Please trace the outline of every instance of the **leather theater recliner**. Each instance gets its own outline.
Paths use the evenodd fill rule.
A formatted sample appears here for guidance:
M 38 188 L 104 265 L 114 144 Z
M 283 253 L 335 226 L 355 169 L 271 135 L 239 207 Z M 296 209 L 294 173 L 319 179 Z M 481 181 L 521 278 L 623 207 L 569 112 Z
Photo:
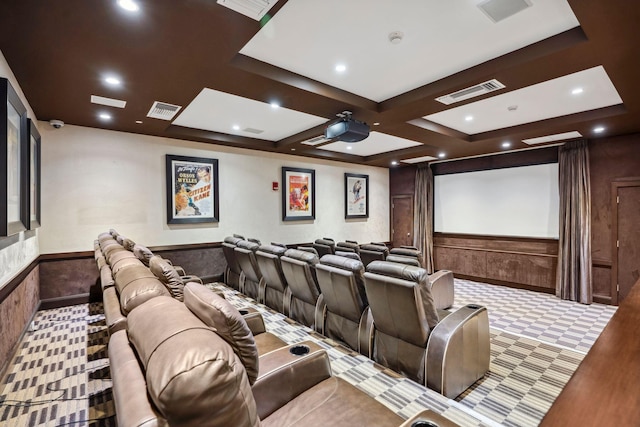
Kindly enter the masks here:
M 224 241 L 222 245 L 223 254 L 226 260 L 227 264 L 225 271 L 225 278 L 224 280 L 225 284 L 239 291 L 242 287 L 241 279 L 242 271 L 236 257 L 235 250 L 237 243 L 244 239 L 234 236 L 225 237 Z
M 383 261 L 375 261 L 368 266 L 365 275 L 365 286 L 374 323 L 372 359 L 389 368 L 452 399 L 459 395 L 487 372 L 489 367 L 490 347 L 489 322 L 486 308 L 474 305 L 467 305 L 450 314 L 443 310 L 436 309 L 429 284 L 427 271 L 418 267 Z
M 370 263 L 377 260 L 384 261 L 389 253 L 388 247 L 382 245 L 372 244 L 364 244 L 360 246 L 359 254 L 362 261 L 365 267 Z
M 453 271 L 445 270 L 440 270 L 428 276 L 429 286 L 430 286 L 436 309 L 447 309 L 453 306 L 455 295 Z M 416 258 L 402 255 L 391 254 L 386 257 L 386 262 L 391 262 L 398 263 L 420 267 L 420 263 Z
M 398 255 L 402 256 L 411 257 L 417 259 L 421 267 L 423 266 L 422 261 L 422 255 L 421 251 L 414 247 L 404 246 L 400 247 L 395 247 L 389 250 L 389 255 Z
M 316 239 L 312 246 L 315 248 L 320 258 L 321 257 L 328 254 L 335 254 L 335 240 L 328 238 L 322 238 L 320 239 Z
M 209 304 L 193 304 L 187 290 L 184 304 L 169 297 L 155 297 L 130 314 L 127 331 L 118 331 L 111 338 L 108 348 L 118 426 L 202 426 L 206 427 L 287 426 L 343 426 L 364 425 L 408 427 L 419 421 L 434 421 L 445 427 L 453 425 L 445 419 L 427 411 L 403 423 L 400 417 L 368 395 L 341 379 L 332 375 L 327 352 L 312 343 L 279 349 L 258 357 L 252 337 L 237 314 L 234 322 L 215 323 L 217 315 L 208 313 Z M 201 318 L 211 321 L 217 326 L 211 328 Z
M 263 303 L 264 281 L 256 259 L 255 253 L 260 246 L 258 243 L 246 240 L 240 240 L 234 249 L 235 255 L 242 272 L 240 281 L 241 283 L 240 292 L 254 299 L 259 303 Z
M 284 298 L 288 285 L 283 272 L 280 258 L 287 251 L 286 247 L 270 244 L 272 245 L 261 245 L 255 255 L 258 266 L 264 280 L 264 293 L 263 298 L 264 304 L 281 313 L 288 315 L 284 309 Z
M 295 249 L 288 249 L 281 258 L 283 272 L 288 284 L 287 290 L 285 294 L 285 310 L 289 313 L 288 317 L 314 329 L 322 322 L 316 318 L 316 313 L 321 314 L 322 310 L 316 310 L 320 293 L 316 275 L 316 266 L 319 261 L 317 256 L 313 253 Z
M 335 255 L 325 255 L 316 266 L 318 283 L 322 292 L 319 308 L 323 310 L 322 322 L 317 329 L 324 335 L 342 343 L 348 347 L 364 355 L 369 356 L 370 329 L 371 325 L 368 307 L 368 301 L 364 286 L 364 267 L 361 261 Z

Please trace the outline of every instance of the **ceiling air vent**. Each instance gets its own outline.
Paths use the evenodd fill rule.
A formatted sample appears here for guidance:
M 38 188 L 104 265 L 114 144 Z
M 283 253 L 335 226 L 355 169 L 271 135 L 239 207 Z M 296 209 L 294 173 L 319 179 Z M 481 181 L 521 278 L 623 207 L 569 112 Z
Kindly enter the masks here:
M 436 98 L 437 101 L 447 105 L 478 96 L 500 89 L 505 88 L 505 85 L 504 85 L 495 79 L 467 88 L 466 88 L 453 93 Z
M 264 132 L 264 130 L 252 128 L 250 127 L 246 127 L 248 128 L 243 129 L 243 132 L 251 133 L 256 134 L 260 134 Z
M 307 145 L 314 146 L 318 145 L 322 143 L 331 141 L 332 140 L 327 138 L 323 135 L 320 135 L 305 141 L 301 142 L 301 144 Z
M 182 107 L 175 105 L 157 101 L 155 101 L 148 113 L 147 117 L 165 120 L 171 120 Z
M 271 7 L 276 4 L 278 0 L 217 0 L 217 3 L 253 19 L 259 21 L 263 18 Z
M 484 14 L 495 23 L 499 22 L 524 10 L 531 6 L 531 2 L 528 0 L 485 0 L 477 5 Z

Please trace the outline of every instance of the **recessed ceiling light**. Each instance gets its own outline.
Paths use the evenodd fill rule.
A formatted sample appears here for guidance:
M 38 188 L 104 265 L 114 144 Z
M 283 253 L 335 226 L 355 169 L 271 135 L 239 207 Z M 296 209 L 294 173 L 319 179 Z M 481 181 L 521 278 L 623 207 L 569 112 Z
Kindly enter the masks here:
M 380 122 L 374 122 L 373 125 L 376 126 L 380 125 Z
M 295 148 L 291 148 L 291 151 L 296 151 L 296 149 Z
M 506 141 L 501 144 L 501 145 L 503 148 L 507 148 L 511 147 L 511 142 Z
M 118 86 L 121 84 L 121 80 L 116 77 L 111 76 L 104 78 L 104 81 L 108 84 L 112 86 Z
M 597 126 L 599 127 L 596 127 L 592 130 L 596 133 L 602 133 L 605 129 L 605 127 L 601 126 Z
M 112 116 L 110 114 L 106 113 L 100 113 L 99 116 L 100 119 L 105 120 L 111 120 Z
M 118 0 L 118 5 L 122 8 L 128 11 L 133 12 L 140 10 L 138 5 L 135 1 L 131 0 Z
M 280 108 L 280 104 L 274 101 L 275 102 L 271 102 L 270 105 L 273 109 L 277 109 Z
M 351 147 L 350 145 L 345 148 L 348 150 L 352 150 L 352 145 Z
M 347 68 L 346 65 L 342 64 L 337 64 L 335 67 L 335 71 L 339 73 L 341 73 L 345 72 Z
M 469 115 L 465 117 L 465 121 L 473 121 L 474 117 L 473 119 L 473 116 Z
M 135 123 L 137 124 L 141 124 L 144 122 L 140 120 L 136 120 Z
M 442 152 L 438 154 L 438 157 L 441 158 L 445 158 L 446 156 L 447 155 L 443 152 Z
M 395 166 L 398 165 L 398 162 L 396 161 L 393 161 L 392 160 L 391 165 Z
M 240 126 L 238 125 L 234 125 L 233 124 L 232 129 L 237 131 L 240 130 Z
M 573 89 L 571 93 L 574 95 L 577 95 L 583 93 L 583 88 L 579 87 L 574 89 Z

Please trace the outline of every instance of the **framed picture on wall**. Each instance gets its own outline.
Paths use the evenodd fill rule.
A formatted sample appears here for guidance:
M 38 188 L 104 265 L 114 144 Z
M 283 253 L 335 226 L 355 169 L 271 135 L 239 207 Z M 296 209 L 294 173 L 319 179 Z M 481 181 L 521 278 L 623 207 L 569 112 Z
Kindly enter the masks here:
M 41 221 L 41 206 L 40 208 L 41 199 L 41 137 L 33 121 L 28 118 L 28 127 L 29 131 L 28 146 L 29 171 L 27 187 L 29 191 L 28 204 L 29 220 L 27 224 L 30 230 L 40 227 Z
M 218 159 L 166 155 L 167 205 L 167 224 L 211 223 L 219 221 L 219 193 L 218 170 Z
M 0 236 L 10 236 L 26 230 L 28 221 L 27 204 L 27 132 L 27 112 L 19 97 L 8 80 L 3 78 L 0 83 L 0 133 Z
M 369 180 L 369 175 L 345 173 L 345 219 L 358 218 L 369 218 L 369 188 L 368 184 Z
M 315 171 L 311 169 L 306 169 L 286 167 L 282 167 L 282 221 L 311 220 L 315 220 Z

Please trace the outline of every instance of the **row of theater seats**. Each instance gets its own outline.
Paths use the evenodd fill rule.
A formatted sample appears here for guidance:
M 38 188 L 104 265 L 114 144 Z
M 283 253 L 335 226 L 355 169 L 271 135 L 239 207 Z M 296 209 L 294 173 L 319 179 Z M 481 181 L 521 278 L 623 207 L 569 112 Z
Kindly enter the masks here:
M 330 338 L 450 398 L 456 397 L 487 372 L 489 365 L 489 331 L 487 310 L 482 306 L 468 305 L 452 313 L 443 309 L 453 305 L 453 274 L 446 270 L 430 275 L 419 265 L 417 250 L 410 248 L 393 249 L 382 259 L 370 261 L 366 267 L 360 257 L 364 247 L 377 246 L 384 255 L 381 245 L 370 244 L 360 247 L 352 241 L 351 251 L 337 250 L 346 246 L 337 245 L 319 259 L 318 245 L 330 246 L 326 238 L 317 240 L 312 247 L 287 248 L 278 244 L 261 245 L 256 239 L 249 240 L 236 235 L 225 238 L 223 249 L 227 261 L 226 284 Z
M 117 422 L 120 427 L 137 426 L 286 426 L 363 425 L 416 427 L 429 426 L 451 427 L 456 425 L 432 411 L 424 411 L 405 422 L 397 415 L 374 399 L 343 380 L 332 375 L 328 356 L 325 350 L 309 340 L 292 346 L 266 331 L 261 315 L 254 309 L 240 311 L 230 304 L 219 294 L 194 281 L 171 287 L 151 275 L 151 270 L 130 250 L 136 246 L 113 230 L 101 234 L 96 242 L 96 260 L 104 289 L 115 289 L 126 319 L 119 328 L 111 328 L 108 349 Z M 153 256 L 148 261 L 152 267 L 160 257 Z

